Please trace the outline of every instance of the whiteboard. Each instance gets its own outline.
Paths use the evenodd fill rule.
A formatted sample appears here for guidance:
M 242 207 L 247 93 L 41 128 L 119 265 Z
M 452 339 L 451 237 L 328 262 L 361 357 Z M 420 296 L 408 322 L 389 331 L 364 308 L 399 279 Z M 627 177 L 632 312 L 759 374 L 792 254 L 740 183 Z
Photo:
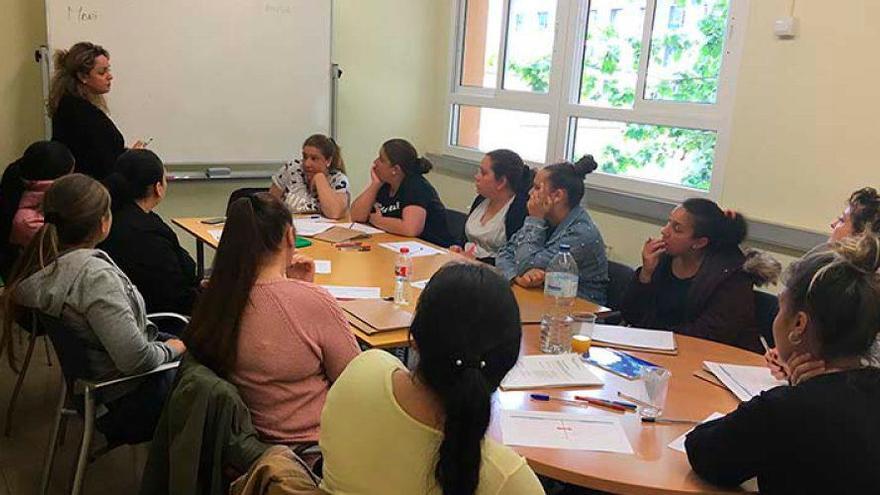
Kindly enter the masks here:
M 155 138 L 150 147 L 170 164 L 275 164 L 297 154 L 304 139 L 315 132 L 330 132 L 331 114 L 331 0 L 46 0 L 49 51 L 68 48 L 78 41 L 90 41 L 101 45 L 109 51 L 114 84 L 107 98 L 112 118 L 130 145 L 138 139 Z

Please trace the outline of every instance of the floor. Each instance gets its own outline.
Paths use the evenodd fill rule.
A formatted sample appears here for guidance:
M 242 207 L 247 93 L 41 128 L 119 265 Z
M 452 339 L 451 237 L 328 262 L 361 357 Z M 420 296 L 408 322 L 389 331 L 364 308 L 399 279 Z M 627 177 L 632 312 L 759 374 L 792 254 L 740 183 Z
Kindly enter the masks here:
M 52 356 L 52 366 L 48 366 L 45 348 L 42 337 L 37 344 L 13 418 L 13 427 L 9 437 L 2 436 L 2 428 L 9 400 L 17 377 L 6 362 L 5 353 L 0 363 L 0 453 L 0 495 L 30 495 L 39 493 L 40 479 L 60 383 L 60 372 L 56 357 Z M 146 447 L 142 445 L 137 447 L 120 447 L 96 460 L 87 468 L 83 494 L 121 493 L 137 493 L 139 486 L 139 476 L 146 458 Z M 50 490 L 51 494 L 67 493 L 72 474 L 81 431 L 81 422 L 73 418 L 69 423 L 65 443 L 60 447 L 55 463 Z M 17 356 L 22 357 L 26 346 L 26 339 L 15 339 Z

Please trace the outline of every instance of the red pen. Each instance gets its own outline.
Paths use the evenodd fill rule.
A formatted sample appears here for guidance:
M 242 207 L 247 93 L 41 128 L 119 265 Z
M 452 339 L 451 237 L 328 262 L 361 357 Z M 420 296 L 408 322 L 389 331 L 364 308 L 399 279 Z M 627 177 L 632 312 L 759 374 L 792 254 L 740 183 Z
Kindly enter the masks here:
M 623 406 L 608 400 L 584 396 L 577 396 L 573 397 L 577 400 L 584 401 L 592 405 L 597 406 L 608 408 L 616 411 L 623 412 L 627 412 L 629 409 Z

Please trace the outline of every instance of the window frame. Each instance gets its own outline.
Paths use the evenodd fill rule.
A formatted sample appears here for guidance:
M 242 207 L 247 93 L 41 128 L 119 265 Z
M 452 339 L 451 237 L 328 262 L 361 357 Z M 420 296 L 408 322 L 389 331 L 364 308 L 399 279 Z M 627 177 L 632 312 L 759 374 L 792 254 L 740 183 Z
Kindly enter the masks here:
M 556 0 L 556 8 L 549 90 L 546 94 L 504 89 L 503 84 L 510 19 L 510 0 L 503 0 L 496 88 L 473 87 L 461 85 L 465 35 L 467 0 L 454 0 L 450 46 L 450 84 L 446 102 L 446 133 L 443 150 L 445 154 L 479 162 L 484 152 L 455 145 L 458 129 L 456 105 L 473 106 L 549 114 L 549 122 L 546 164 L 572 158 L 575 119 L 580 118 L 708 130 L 717 133 L 710 189 L 705 191 L 680 185 L 597 172 L 589 176 L 589 186 L 617 192 L 674 201 L 680 201 L 689 197 L 720 198 L 724 173 L 729 153 L 736 81 L 743 52 L 745 27 L 750 0 L 730 0 L 724 54 L 720 70 L 716 104 L 704 104 L 644 99 L 652 35 L 656 18 L 658 0 L 646 0 L 645 15 L 635 100 L 632 108 L 611 108 L 577 104 L 581 81 L 583 55 L 591 0 Z M 540 167 L 545 164 L 528 161 L 532 166 Z

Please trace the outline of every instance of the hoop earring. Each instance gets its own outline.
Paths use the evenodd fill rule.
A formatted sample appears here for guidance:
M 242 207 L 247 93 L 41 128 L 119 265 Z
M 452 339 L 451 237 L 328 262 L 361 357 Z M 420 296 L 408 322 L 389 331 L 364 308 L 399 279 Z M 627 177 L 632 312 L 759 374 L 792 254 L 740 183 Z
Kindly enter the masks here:
M 789 341 L 792 345 L 798 345 L 802 343 L 803 339 L 803 338 L 802 334 L 797 334 L 793 331 L 789 333 L 787 337 Z

